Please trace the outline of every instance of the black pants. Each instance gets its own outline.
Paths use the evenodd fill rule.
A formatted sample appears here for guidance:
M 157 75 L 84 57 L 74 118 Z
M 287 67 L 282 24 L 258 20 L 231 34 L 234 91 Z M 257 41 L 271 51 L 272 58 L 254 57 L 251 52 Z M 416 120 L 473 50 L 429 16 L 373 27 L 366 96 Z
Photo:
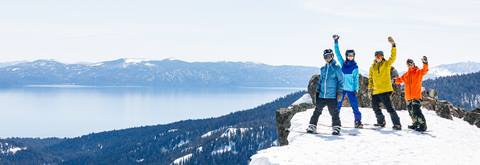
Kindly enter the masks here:
M 327 106 L 330 114 L 332 118 L 332 126 L 341 126 L 341 122 L 339 116 L 339 111 L 337 108 L 337 99 L 326 99 L 317 97 L 316 102 L 316 107 L 314 112 L 310 120 L 310 124 L 317 125 L 318 121 L 324 107 Z
M 385 92 L 387 93 L 375 94 L 377 95 L 372 95 L 372 107 L 375 113 L 377 119 L 377 123 L 379 123 L 380 124 L 385 123 L 385 117 L 382 112 L 380 108 L 380 103 L 384 103 L 383 104 L 389 113 L 393 124 L 396 125 L 401 125 L 400 120 L 398 115 L 394 109 L 391 102 L 390 98 L 391 92 Z
M 426 121 L 424 116 L 420 108 L 421 106 L 420 100 L 412 100 L 407 102 L 407 109 L 412 120 L 413 125 L 426 125 Z

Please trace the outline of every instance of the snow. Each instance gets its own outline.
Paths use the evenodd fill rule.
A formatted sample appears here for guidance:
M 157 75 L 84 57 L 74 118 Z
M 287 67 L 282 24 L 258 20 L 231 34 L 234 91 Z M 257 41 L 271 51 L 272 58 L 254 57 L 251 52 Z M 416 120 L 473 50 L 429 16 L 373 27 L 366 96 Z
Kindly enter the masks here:
M 429 69 L 429 73 L 425 76 L 425 79 L 435 79 L 435 78 L 448 76 L 459 75 L 477 72 L 480 71 L 480 63 L 472 62 L 459 62 L 461 63 L 446 64 L 437 66 Z
M 127 58 L 123 60 L 126 62 L 124 63 L 131 64 L 135 64 L 149 61 L 152 61 L 148 59 L 136 58 Z
M 177 165 L 182 164 L 187 161 L 190 160 L 190 159 L 192 156 L 191 152 L 190 154 L 188 154 L 179 158 L 175 159 L 173 162 L 173 164 Z
M 202 135 L 201 134 L 201 138 L 206 138 L 212 135 L 214 131 L 210 131 L 206 133 Z
M 155 65 L 156 64 L 149 63 L 145 63 L 146 66 L 150 67 L 154 67 Z
M 26 147 L 21 148 L 19 147 L 15 147 L 11 148 L 7 151 L 9 152 L 13 154 L 14 154 L 19 151 L 24 150 L 26 150 Z
M 330 125 L 331 118 L 326 107 L 319 119 L 319 125 L 317 129 L 320 134 L 315 135 L 302 133 L 307 128 L 310 117 L 313 112 L 313 109 L 298 113 L 291 119 L 292 127 L 288 139 L 290 144 L 286 146 L 278 146 L 259 151 L 257 154 L 252 156 L 250 164 L 254 165 L 273 164 L 377 164 L 420 164 L 464 164 L 475 164 L 480 162 L 480 145 L 478 137 L 480 137 L 480 129 L 460 119 L 456 118 L 450 120 L 438 117 L 434 111 L 422 110 L 426 118 L 429 132 L 425 134 L 407 130 L 406 126 L 412 123 L 407 111 L 398 111 L 402 123 L 404 127 L 402 131 L 393 131 L 391 128 L 391 122 L 388 113 L 384 110 L 387 121 L 387 127 L 379 130 L 346 128 L 342 128 L 342 136 L 336 136 L 330 135 L 331 128 L 322 125 Z M 342 108 L 341 117 L 343 126 L 353 127 L 353 115 L 350 107 Z M 375 116 L 372 109 L 366 108 L 361 108 L 363 123 L 372 124 L 376 122 Z M 356 137 L 348 133 L 357 133 Z M 372 127 L 370 124 L 365 127 Z
M 225 153 L 231 151 L 232 149 L 233 144 L 229 143 L 231 144 L 222 147 L 218 149 L 211 152 L 211 154 L 212 156 Z
M 179 148 L 189 143 L 191 141 L 187 140 L 184 140 L 186 141 L 182 140 L 177 144 L 176 144 L 174 148 Z
M 433 69 L 432 69 L 428 72 L 431 72 L 428 74 L 432 74 L 438 77 L 442 77 L 447 76 L 455 75 L 458 73 L 454 73 L 448 70 L 449 69 L 439 68 L 435 68 Z
M 179 130 L 177 129 L 171 129 L 166 132 L 170 133 L 175 132 Z
M 309 94 L 307 93 L 308 94 L 304 94 L 302 97 L 292 104 L 293 105 L 298 105 L 302 103 L 312 103 L 312 100 Z
M 10 145 L 7 143 L 4 144 L 4 145 L 0 143 L 0 153 L 3 154 L 15 154 L 20 151 L 25 150 L 27 150 L 27 147 L 18 147 Z M 3 149 L 1 148 L 6 147 Z
M 87 65 L 92 67 L 99 66 L 103 65 L 105 63 L 102 62 L 97 63 L 87 64 Z
M 229 128 L 225 130 L 225 132 L 219 137 L 225 138 L 223 137 L 227 137 L 229 138 L 235 136 L 237 132 L 238 129 L 242 135 L 243 133 L 244 135 L 244 131 L 245 132 L 252 129 L 253 128 Z
M 137 159 L 136 162 L 139 163 L 143 162 L 145 159 L 141 158 L 143 159 Z

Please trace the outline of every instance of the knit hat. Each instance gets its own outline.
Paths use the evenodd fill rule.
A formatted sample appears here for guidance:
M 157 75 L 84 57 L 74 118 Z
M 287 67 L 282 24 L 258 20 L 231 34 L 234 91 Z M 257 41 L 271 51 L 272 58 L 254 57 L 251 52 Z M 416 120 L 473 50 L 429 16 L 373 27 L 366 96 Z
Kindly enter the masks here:
M 384 52 L 382 51 L 377 51 L 376 50 L 375 55 L 379 54 L 383 56 L 384 56 Z

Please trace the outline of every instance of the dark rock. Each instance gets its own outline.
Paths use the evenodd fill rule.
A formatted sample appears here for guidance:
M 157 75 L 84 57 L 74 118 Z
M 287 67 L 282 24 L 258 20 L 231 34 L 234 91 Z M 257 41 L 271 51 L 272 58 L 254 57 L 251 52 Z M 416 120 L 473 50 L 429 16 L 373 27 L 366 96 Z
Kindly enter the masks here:
M 437 101 L 436 105 L 434 110 L 435 110 L 437 115 L 443 118 L 449 119 L 453 119 L 452 117 L 450 107 L 451 109 L 451 105 L 448 101 L 442 100 L 438 101 Z
M 467 122 L 472 125 L 474 125 L 478 127 L 479 129 L 480 127 L 480 108 L 478 108 L 469 112 L 465 112 L 464 119 Z
M 315 99 L 317 92 L 316 87 L 317 89 L 317 84 L 319 79 L 319 75 L 318 74 L 314 74 L 316 75 L 313 75 L 309 81 L 308 88 L 308 92 L 312 99 L 313 105 L 316 105 L 316 99 Z
M 480 113 L 480 108 L 477 108 L 471 111 L 470 112 Z
M 291 125 L 290 121 L 295 114 L 299 112 L 302 112 L 308 109 L 316 107 L 312 104 L 307 103 L 303 103 L 299 105 L 293 105 L 292 107 L 288 108 L 282 108 L 276 111 L 276 121 L 277 129 L 278 141 L 279 145 L 288 145 L 288 139 L 289 129 Z

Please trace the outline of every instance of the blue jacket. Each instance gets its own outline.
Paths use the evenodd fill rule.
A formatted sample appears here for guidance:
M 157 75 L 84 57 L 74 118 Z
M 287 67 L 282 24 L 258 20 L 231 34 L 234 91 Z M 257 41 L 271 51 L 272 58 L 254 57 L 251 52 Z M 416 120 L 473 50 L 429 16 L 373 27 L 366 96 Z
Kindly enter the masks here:
M 319 95 L 320 98 L 336 99 L 337 97 L 337 92 L 343 92 L 343 85 L 344 81 L 340 66 L 336 64 L 335 60 L 331 60 L 333 61 L 329 64 L 328 63 L 324 66 L 320 68 L 320 74 L 319 79 L 317 85 L 317 91 Z
M 354 92 L 358 92 L 359 88 L 359 72 L 358 67 L 355 61 L 344 61 L 340 52 L 338 43 L 336 42 L 334 48 L 335 46 L 335 53 L 340 64 L 342 68 L 342 72 L 344 75 L 344 90 L 347 91 Z

